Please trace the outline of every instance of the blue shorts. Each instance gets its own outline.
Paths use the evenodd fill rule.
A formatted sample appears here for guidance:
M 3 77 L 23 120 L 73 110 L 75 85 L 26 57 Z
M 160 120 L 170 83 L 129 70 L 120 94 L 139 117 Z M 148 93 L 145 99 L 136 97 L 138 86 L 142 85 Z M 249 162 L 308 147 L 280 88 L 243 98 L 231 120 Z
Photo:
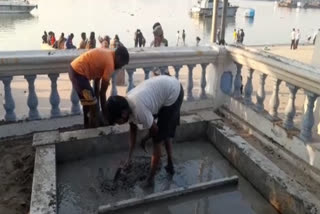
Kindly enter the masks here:
M 95 96 L 94 91 L 90 84 L 90 81 L 85 77 L 79 74 L 70 66 L 69 72 L 69 77 L 72 83 L 74 89 L 77 93 L 79 97 L 80 101 L 83 106 L 94 105 L 98 104 L 97 103 L 97 100 Z

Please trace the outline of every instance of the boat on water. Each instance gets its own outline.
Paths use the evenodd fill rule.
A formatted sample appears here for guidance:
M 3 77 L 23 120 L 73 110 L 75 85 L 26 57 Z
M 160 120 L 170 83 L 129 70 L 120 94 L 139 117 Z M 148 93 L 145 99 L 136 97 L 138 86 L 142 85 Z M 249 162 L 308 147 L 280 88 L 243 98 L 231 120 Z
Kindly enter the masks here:
M 197 4 L 193 7 L 191 9 L 190 14 L 194 16 L 203 16 L 205 17 L 212 16 L 213 5 L 213 1 L 215 0 L 199 0 Z M 235 17 L 237 11 L 239 7 L 231 5 L 228 2 L 227 13 L 227 17 Z M 222 17 L 223 7 L 223 2 L 219 1 L 218 12 L 218 16 Z
M 37 8 L 37 5 L 33 4 L 26 0 L 0 0 L 0 14 L 6 14 L 25 13 L 29 13 L 35 8 Z

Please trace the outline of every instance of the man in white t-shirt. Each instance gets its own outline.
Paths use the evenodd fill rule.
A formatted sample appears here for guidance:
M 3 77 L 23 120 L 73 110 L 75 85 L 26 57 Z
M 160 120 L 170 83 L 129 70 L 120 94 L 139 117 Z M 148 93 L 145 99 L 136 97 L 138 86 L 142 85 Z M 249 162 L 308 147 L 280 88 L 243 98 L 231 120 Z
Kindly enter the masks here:
M 291 45 L 290 49 L 295 49 L 295 42 L 296 34 L 295 29 L 294 27 L 291 33 Z
M 180 122 L 180 109 L 183 101 L 184 93 L 183 89 L 179 81 L 173 77 L 165 75 L 149 79 L 143 82 L 129 92 L 126 97 L 116 96 L 109 97 L 105 107 L 104 116 L 106 117 L 110 124 L 122 124 L 129 121 L 130 125 L 130 149 L 126 166 L 130 162 L 136 141 L 137 129 L 137 124 L 142 124 L 144 128 L 149 129 L 149 135 L 153 140 L 153 151 L 151 163 L 151 171 L 146 184 L 152 184 L 161 155 L 161 143 L 164 142 L 168 158 L 168 165 L 165 167 L 168 173 L 174 174 L 174 169 L 172 159 L 172 145 L 171 140 L 174 138 L 176 129 Z M 157 117 L 157 123 L 155 120 Z

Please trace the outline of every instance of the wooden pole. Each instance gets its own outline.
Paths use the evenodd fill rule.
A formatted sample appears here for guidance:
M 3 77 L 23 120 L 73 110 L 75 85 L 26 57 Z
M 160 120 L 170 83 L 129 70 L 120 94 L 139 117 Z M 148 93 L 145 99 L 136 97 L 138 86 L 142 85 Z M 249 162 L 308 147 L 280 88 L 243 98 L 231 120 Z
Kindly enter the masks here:
M 227 12 L 228 4 L 228 0 L 224 0 L 223 9 L 222 17 L 221 22 L 221 42 L 222 40 L 224 45 L 225 42 L 225 34 L 226 22 Z
M 219 1 L 220 0 L 214 0 L 214 2 L 212 14 L 212 21 L 211 38 L 211 42 L 214 43 L 216 42 L 217 26 L 218 13 Z

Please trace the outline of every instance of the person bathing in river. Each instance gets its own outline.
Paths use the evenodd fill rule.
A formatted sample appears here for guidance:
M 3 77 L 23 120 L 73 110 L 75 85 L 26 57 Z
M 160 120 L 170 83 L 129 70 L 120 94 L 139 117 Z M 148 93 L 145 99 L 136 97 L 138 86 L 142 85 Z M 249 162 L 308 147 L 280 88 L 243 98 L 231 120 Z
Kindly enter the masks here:
M 72 32 L 68 37 L 67 41 L 66 42 L 66 49 L 75 49 L 77 48 L 73 45 L 73 41 L 74 35 Z
M 91 32 L 90 35 L 89 41 L 87 42 L 86 49 L 92 49 L 96 48 L 96 45 L 95 32 Z
M 64 36 L 64 33 L 61 33 L 59 40 L 57 42 L 57 49 L 65 49 L 65 45 L 66 39 Z
M 158 22 L 153 25 L 153 31 L 154 39 L 151 43 L 151 47 L 166 47 L 168 46 L 168 42 L 167 39 L 164 38 L 164 34 L 161 24 Z
M 99 36 L 98 39 L 101 45 L 101 48 L 106 48 L 106 49 L 110 48 L 110 42 L 111 38 L 107 35 L 103 37 Z
M 48 42 L 48 35 L 46 31 L 44 31 L 44 35 L 42 37 L 42 42 L 43 44 L 47 44 Z
M 81 39 L 82 39 L 79 45 L 79 48 L 77 49 L 86 49 L 86 46 L 88 42 L 86 35 L 85 31 L 84 33 L 83 31 L 81 34 Z
M 111 77 L 115 70 L 121 68 L 129 62 L 129 54 L 127 50 L 123 45 L 114 51 L 102 48 L 98 48 L 90 50 L 84 53 L 78 57 L 70 63 L 69 76 L 72 83 L 73 87 L 77 93 L 83 106 L 84 124 L 84 128 L 90 128 L 97 127 L 99 119 L 97 114 L 100 112 L 99 99 L 100 98 L 101 109 L 105 108 L 106 98 L 106 92 L 108 88 Z M 90 84 L 90 80 L 94 80 L 94 91 Z
M 145 184 L 147 186 L 152 185 L 161 156 L 161 144 L 164 144 L 167 152 L 168 163 L 165 168 L 168 173 L 174 174 L 174 168 L 172 158 L 172 140 L 175 136 L 176 127 L 180 124 L 180 111 L 184 96 L 184 92 L 180 83 L 176 78 L 166 75 L 161 75 L 161 76 L 143 81 L 143 82 L 129 92 L 126 97 L 118 96 L 109 97 L 105 108 L 103 109 L 104 117 L 108 119 L 111 125 L 112 123 L 123 124 L 129 121 L 130 127 L 130 133 L 129 154 L 125 166 L 127 168 L 130 164 L 136 142 L 137 131 L 138 129 L 137 125 L 142 124 L 144 128 L 150 129 L 148 134 L 153 140 L 153 152 L 151 160 L 151 170 Z M 141 143 L 143 148 L 148 137 L 144 137 Z

